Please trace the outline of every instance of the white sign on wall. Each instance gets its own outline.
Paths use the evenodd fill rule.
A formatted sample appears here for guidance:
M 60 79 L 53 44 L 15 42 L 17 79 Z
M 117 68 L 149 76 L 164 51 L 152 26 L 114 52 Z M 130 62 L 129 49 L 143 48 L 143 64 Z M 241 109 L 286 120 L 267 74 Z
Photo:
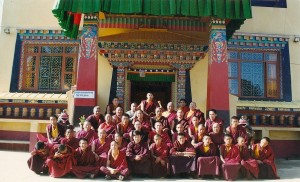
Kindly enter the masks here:
M 91 99 L 95 98 L 95 91 L 75 91 L 74 94 L 74 98 L 87 98 L 85 99 L 93 98 Z

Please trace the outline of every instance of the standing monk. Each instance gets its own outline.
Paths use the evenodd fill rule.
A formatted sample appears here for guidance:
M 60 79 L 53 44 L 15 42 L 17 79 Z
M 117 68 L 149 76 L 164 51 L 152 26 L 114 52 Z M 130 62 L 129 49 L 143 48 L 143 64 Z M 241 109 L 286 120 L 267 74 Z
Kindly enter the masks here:
M 79 138 L 84 138 L 88 140 L 89 146 L 97 137 L 98 139 L 97 133 L 93 130 L 90 122 L 86 120 L 83 125 L 83 130 L 78 131 L 77 135 L 76 133 L 76 138 L 81 139 Z
M 234 180 L 238 177 L 239 171 L 241 167 L 240 162 L 241 160 L 239 150 L 236 146 L 232 144 L 232 136 L 227 134 L 224 137 L 224 144 L 220 146 L 220 158 L 223 164 L 222 165 L 223 176 L 225 180 Z
M 107 152 L 108 152 L 111 140 L 111 138 L 107 137 L 106 132 L 105 130 L 101 129 L 98 132 L 98 136 L 99 138 L 94 140 L 92 143 L 92 152 L 94 152 L 96 153 L 98 157 L 97 158 L 97 165 L 101 167 L 106 165 L 107 157 Z
M 154 97 L 152 93 L 147 93 L 147 98 L 146 100 L 142 100 L 139 106 L 141 110 L 145 113 L 147 117 L 151 117 L 155 115 L 155 109 L 158 107 L 160 107 L 158 103 L 154 99 Z
M 99 125 L 104 122 L 105 122 L 104 116 L 100 113 L 101 111 L 100 106 L 95 106 L 93 109 L 93 114 L 87 117 L 89 118 L 85 119 L 90 122 L 92 126 L 92 127 L 97 133 Z
M 185 113 L 184 118 L 189 122 L 187 123 L 192 124 L 192 119 L 194 116 L 198 117 L 199 121 L 199 123 L 203 123 L 203 125 L 205 121 L 204 118 L 204 113 L 203 113 L 198 109 L 195 108 L 197 107 L 195 102 L 191 102 L 189 106 L 190 110 L 189 111 Z
M 105 179 L 109 180 L 110 179 L 115 178 L 122 181 L 123 180 L 127 178 L 129 174 L 129 170 L 128 167 L 125 153 L 119 150 L 118 145 L 115 141 L 112 141 L 110 145 L 110 149 L 108 153 L 108 156 L 106 166 L 104 166 L 100 167 L 100 171 L 105 174 Z
M 49 154 L 50 148 L 43 142 L 37 142 L 34 149 L 31 153 L 31 157 L 29 158 L 27 162 L 29 169 L 30 169 L 36 173 L 38 174 L 42 173 L 45 174 L 48 172 L 48 168 L 45 162 Z
M 206 120 L 205 125 L 206 128 L 208 133 L 212 132 L 212 127 L 214 123 L 218 123 L 220 127 L 221 132 L 223 132 L 224 129 L 223 124 L 224 126 L 224 121 L 221 119 L 217 117 L 217 111 L 215 109 L 211 109 L 210 111 L 209 109 L 209 118 Z
M 257 161 L 259 165 L 259 176 L 257 176 L 261 179 L 279 179 L 279 177 L 277 174 L 277 170 L 276 168 L 274 159 L 275 159 L 274 153 L 270 146 L 269 147 L 270 139 L 267 137 L 263 137 L 259 143 L 252 146 L 252 155 Z

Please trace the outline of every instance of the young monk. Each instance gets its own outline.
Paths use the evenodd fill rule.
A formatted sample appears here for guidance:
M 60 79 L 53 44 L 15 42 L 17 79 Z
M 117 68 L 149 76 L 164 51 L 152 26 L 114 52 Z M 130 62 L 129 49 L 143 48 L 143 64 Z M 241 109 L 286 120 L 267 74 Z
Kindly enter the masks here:
M 122 152 L 126 152 L 128 143 L 127 142 L 127 141 L 123 139 L 123 137 L 121 133 L 115 133 L 114 136 L 114 140 L 118 145 L 119 150 Z
M 157 134 L 159 134 L 163 142 L 163 143 L 167 145 L 168 149 L 171 149 L 173 145 L 171 139 L 169 137 L 168 133 L 164 131 L 163 132 L 163 128 L 162 123 L 158 122 L 156 122 L 155 125 L 155 130 L 150 132 L 148 138 L 148 143 L 151 144 L 155 142 L 154 140 L 154 136 Z
M 112 119 L 115 125 L 120 123 L 122 120 L 123 112 L 123 108 L 122 107 L 118 107 L 116 108 L 116 112 L 112 117 Z
M 223 143 L 224 145 L 224 133 L 222 132 L 221 131 L 219 123 L 214 123 L 212 127 L 213 129 L 213 131 L 209 133 L 209 137 L 210 136 L 212 141 L 216 146 L 218 149 Z M 218 151 L 217 153 L 219 153 Z
M 117 107 L 121 107 L 121 105 L 119 103 L 119 99 L 118 97 L 114 97 L 111 104 L 107 105 L 105 114 L 109 114 L 112 115 L 116 114 L 116 109 Z
M 195 138 L 197 136 L 198 132 L 198 128 L 200 123 L 199 124 L 199 120 L 195 115 L 192 119 L 192 123 L 189 125 L 188 129 L 188 133 L 190 137 L 191 138 Z
M 257 161 L 259 165 L 259 176 L 258 174 L 259 179 L 279 179 L 279 177 L 277 174 L 277 170 L 276 168 L 274 159 L 275 159 L 274 153 L 270 146 L 269 147 L 270 139 L 267 137 L 263 137 L 259 143 L 252 146 L 252 155 Z
M 99 129 L 104 129 L 106 132 L 108 137 L 109 136 L 113 136 L 115 132 L 115 124 L 113 120 L 111 115 L 110 114 L 106 114 L 105 117 L 105 122 L 101 124 L 100 123 Z
M 206 130 L 204 125 L 202 124 L 200 124 L 197 130 L 197 133 L 196 134 L 192 136 L 192 139 L 191 144 L 195 147 L 200 143 L 204 142 L 203 141 L 203 138 L 206 134 Z
M 89 116 L 88 116 L 86 120 L 90 122 L 93 130 L 97 131 L 95 132 L 97 133 L 99 125 L 104 122 L 105 122 L 104 116 L 101 113 L 101 111 L 100 106 L 95 106 L 93 109 L 93 114 Z
M 65 136 L 65 127 L 59 124 L 58 124 L 57 120 L 57 116 L 53 115 L 54 116 L 50 116 L 50 123 L 51 124 L 47 125 L 46 130 L 47 138 L 45 138 L 42 134 L 38 134 L 37 137 L 39 141 L 47 142 L 48 144 L 52 144 L 51 145 L 60 143 L 62 138 Z
M 98 136 L 99 138 L 94 140 L 92 143 L 92 152 L 93 152 L 99 157 L 96 157 L 97 161 L 97 165 L 101 167 L 102 166 L 106 166 L 107 157 L 107 153 L 109 149 L 110 143 L 112 141 L 111 138 L 107 137 L 106 131 L 102 129 L 101 128 L 98 132 Z
M 56 178 L 64 176 L 70 172 L 75 161 L 73 155 L 72 151 L 66 145 L 60 144 L 54 146 L 52 151 L 47 160 L 46 159 L 46 163 L 49 169 L 49 172 L 50 176 Z
M 70 147 L 75 151 L 79 146 L 79 139 L 77 138 L 75 138 L 74 126 L 70 125 L 68 125 L 66 130 L 65 137 L 61 140 L 61 144 L 64 144 Z
M 195 147 L 198 158 L 197 161 L 197 175 L 201 178 L 203 178 L 205 174 L 206 175 L 212 175 L 215 177 L 220 175 L 220 170 L 219 168 L 221 163 L 220 159 L 217 155 L 217 149 L 213 143 L 212 144 L 210 136 L 206 135 L 203 138 L 202 142 L 200 143 Z
M 146 118 L 145 118 L 142 110 L 138 110 L 136 111 L 136 115 L 137 117 L 132 121 L 133 125 L 136 121 L 139 121 L 140 122 L 142 127 L 142 131 L 148 133 L 152 130 L 150 121 Z
M 183 125 L 179 123 L 178 125 L 177 123 L 176 130 L 178 132 L 173 133 L 172 138 L 172 140 L 173 144 L 176 140 L 177 141 L 178 134 L 180 133 L 184 134 L 184 135 L 186 138 L 186 140 L 190 141 L 190 138 L 187 132 L 184 131 L 184 129 Z
M 174 110 L 174 106 L 173 102 L 169 102 L 167 105 L 167 110 L 162 113 L 162 117 L 163 115 L 166 119 L 167 117 L 168 122 L 170 127 L 173 126 L 173 121 L 176 117 L 176 111 Z
M 91 125 L 90 121 L 86 120 L 83 125 L 83 130 L 78 131 L 76 135 L 76 138 L 81 139 L 79 138 L 83 138 L 87 139 L 87 140 L 89 144 L 90 145 L 94 140 L 98 138 L 98 136 L 95 130 L 92 129 L 92 125 Z
M 134 141 L 130 142 L 127 147 L 126 154 L 129 167 L 129 169 L 133 174 L 150 176 L 151 174 L 151 165 L 150 154 L 147 143 L 141 141 L 141 133 L 138 131 L 134 131 L 133 133 L 133 137 Z
M 249 179 L 253 179 L 252 175 L 253 176 L 257 179 L 258 178 L 259 170 L 257 161 L 255 159 L 251 158 L 250 152 L 245 142 L 245 140 L 244 138 L 240 136 L 237 140 L 239 142 L 235 145 L 239 148 L 241 160 L 241 169 L 242 177 Z
M 184 132 L 188 132 L 189 123 L 184 118 L 184 114 L 182 110 L 178 109 L 176 115 L 178 116 L 174 119 L 173 124 L 173 126 L 171 126 L 171 132 L 172 134 L 176 132 L 176 128 L 178 124 L 181 124 L 183 126 Z
M 199 118 L 199 123 L 203 123 L 203 125 L 205 121 L 204 118 L 204 113 L 203 113 L 198 109 L 195 108 L 197 107 L 195 102 L 191 102 L 189 106 L 190 110 L 189 111 L 185 113 L 184 117 L 186 121 L 188 121 L 189 124 L 192 124 L 192 118 L 195 116 Z
M 121 123 L 117 124 L 116 127 L 116 133 L 122 133 L 123 135 L 123 139 L 124 139 L 128 142 L 130 142 L 130 132 L 135 129 L 134 128 L 133 124 L 130 121 L 129 116 L 126 114 L 122 116 L 122 120 Z
M 133 141 L 133 132 L 135 131 L 139 131 L 141 135 L 141 139 L 143 142 L 147 142 L 148 140 L 148 133 L 143 131 L 142 128 L 141 122 L 140 121 L 136 121 L 134 124 L 134 131 L 133 129 L 130 133 L 130 141 Z
M 232 144 L 232 136 L 227 134 L 224 137 L 224 145 L 223 143 L 220 147 L 220 158 L 222 162 L 222 166 L 223 176 L 225 180 L 234 180 L 238 177 L 239 171 L 241 167 L 240 162 L 241 160 L 239 150 L 236 146 Z
M 196 153 L 194 147 L 187 141 L 185 136 L 183 133 L 179 133 L 177 137 L 177 141 L 173 142 L 173 147 L 170 151 L 170 163 L 172 174 L 176 175 L 184 173 L 187 173 L 191 175 L 195 175 L 193 173 L 195 172 L 196 168 Z
M 215 109 L 211 109 L 210 111 L 209 109 L 209 118 L 206 120 L 205 125 L 206 128 L 208 133 L 212 132 L 213 129 L 212 128 L 214 123 L 218 123 L 220 127 L 220 130 L 223 134 L 223 128 L 224 130 L 223 124 L 224 126 L 224 121 L 218 117 L 217 116 L 217 111 Z
M 155 124 L 156 122 L 160 122 L 161 123 L 163 128 L 162 128 L 164 132 L 169 132 L 170 128 L 169 121 L 168 123 L 167 117 L 166 119 L 163 115 L 162 117 L 162 109 L 158 107 L 155 110 L 155 116 L 153 117 L 151 117 L 150 121 L 152 128 L 152 130 L 155 130 Z
M 229 125 L 226 129 L 226 133 L 232 136 L 233 138 L 233 144 L 237 144 L 237 141 L 238 137 L 243 137 L 247 145 L 247 136 L 246 129 L 240 125 L 239 124 L 239 118 L 235 116 L 234 115 L 231 119 L 230 126 Z
M 97 167 L 96 164 L 96 155 L 91 151 L 91 147 L 89 145 L 88 147 L 88 142 L 85 138 L 81 138 L 79 144 L 80 147 L 77 148 L 74 153 L 75 163 L 72 168 L 71 172 L 77 176 L 78 178 L 82 179 L 89 175 L 90 178 L 94 178 L 97 173 L 98 175 L 99 169 L 98 165 Z
M 100 167 L 100 171 L 105 174 L 105 179 L 109 180 L 110 179 L 115 178 L 122 181 L 123 180 L 127 178 L 129 174 L 129 171 L 126 159 L 126 157 L 125 153 L 120 151 L 118 147 L 118 144 L 114 141 L 112 141 L 110 145 L 110 149 L 108 153 L 107 163 L 106 166 L 104 166 Z
M 168 161 L 169 152 L 168 148 L 162 140 L 162 138 L 160 134 L 155 134 L 154 137 L 154 143 L 151 144 L 149 148 L 150 148 L 151 157 L 152 165 L 152 177 L 157 178 L 162 178 L 166 177 L 169 173 L 169 159 Z
M 154 99 L 154 97 L 152 93 L 147 93 L 147 98 L 146 100 L 142 100 L 139 106 L 140 109 L 145 113 L 146 117 L 150 118 L 151 117 L 155 115 L 155 109 L 158 107 L 160 107 L 158 103 Z
M 187 101 L 184 99 L 180 99 L 179 104 L 179 108 L 178 109 L 182 110 L 184 114 L 188 112 L 189 111 L 189 107 L 187 105 Z
M 49 154 L 49 152 L 50 148 L 43 142 L 37 142 L 34 149 L 31 153 L 31 157 L 29 158 L 27 162 L 29 169 L 33 171 L 38 174 L 44 173 L 43 174 L 49 173 L 48 172 L 48 168 L 45 162 Z

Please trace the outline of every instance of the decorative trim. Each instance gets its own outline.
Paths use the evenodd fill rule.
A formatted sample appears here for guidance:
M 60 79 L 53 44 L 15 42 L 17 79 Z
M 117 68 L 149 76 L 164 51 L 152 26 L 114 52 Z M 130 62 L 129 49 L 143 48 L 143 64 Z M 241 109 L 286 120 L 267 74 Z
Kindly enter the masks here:
M 65 36 L 62 30 L 57 30 L 39 29 L 17 29 L 17 33 L 20 35 L 20 39 L 22 40 L 26 40 L 49 41 L 47 40 L 54 41 L 65 41 L 65 40 L 74 42 L 78 42 L 78 40 L 74 39 L 70 39 L 70 38 Z

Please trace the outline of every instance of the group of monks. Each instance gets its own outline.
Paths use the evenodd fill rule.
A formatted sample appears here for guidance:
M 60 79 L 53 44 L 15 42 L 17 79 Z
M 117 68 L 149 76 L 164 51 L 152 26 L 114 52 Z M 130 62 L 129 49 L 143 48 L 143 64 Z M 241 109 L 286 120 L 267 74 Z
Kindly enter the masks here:
M 222 178 L 226 180 L 234 180 L 238 178 L 259 179 L 277 179 L 278 177 L 274 160 L 274 153 L 269 145 L 270 139 L 266 137 L 262 138 L 260 143 L 254 144 L 244 125 L 236 116 L 231 117 L 230 126 L 224 129 L 224 121 L 217 116 L 217 112 L 213 109 L 209 110 L 209 117 L 205 120 L 204 115 L 196 106 L 196 102 L 191 102 L 188 108 L 184 99 L 180 100 L 179 107 L 175 112 L 173 103 L 169 102 L 165 111 L 159 102 L 154 101 L 153 94 L 148 93 L 147 98 L 138 105 L 132 102 L 130 110 L 124 113 L 116 98 L 108 105 L 104 117 L 101 113 L 100 106 L 95 106 L 91 115 L 80 125 L 80 129 L 75 133 L 73 125 L 68 125 L 67 116 L 58 120 L 56 116 L 50 116 L 50 124 L 46 127 L 47 138 L 39 133 L 38 140 L 27 163 L 30 169 L 38 174 L 48 174 L 53 177 L 60 177 L 72 174 L 79 178 L 103 176 L 107 179 L 125 180 L 132 176 L 160 178 L 176 176 L 198 178 Z

